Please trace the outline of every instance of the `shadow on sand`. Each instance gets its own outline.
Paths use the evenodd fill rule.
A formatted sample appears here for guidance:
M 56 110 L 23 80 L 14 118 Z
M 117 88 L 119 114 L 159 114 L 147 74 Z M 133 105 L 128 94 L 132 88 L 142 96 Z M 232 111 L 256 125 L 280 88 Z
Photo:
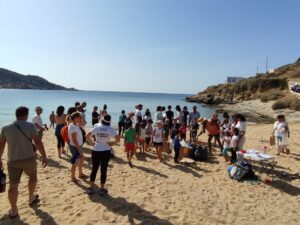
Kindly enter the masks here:
M 92 202 L 99 203 L 106 207 L 107 209 L 108 210 L 116 214 L 123 216 L 127 216 L 129 224 L 133 225 L 137 224 L 141 225 L 152 224 L 171 225 L 173 224 L 168 221 L 160 218 L 147 211 L 136 204 L 134 203 L 128 202 L 125 198 L 119 197 L 114 197 L 109 195 L 103 196 L 99 196 L 98 194 L 94 194 L 89 196 Z

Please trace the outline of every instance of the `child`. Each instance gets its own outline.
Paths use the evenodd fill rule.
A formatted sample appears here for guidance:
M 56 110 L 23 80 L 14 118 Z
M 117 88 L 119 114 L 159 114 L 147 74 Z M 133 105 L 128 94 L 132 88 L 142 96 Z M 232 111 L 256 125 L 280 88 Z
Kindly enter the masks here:
M 180 135 L 180 139 L 186 141 L 186 139 L 187 127 L 185 122 L 184 121 L 179 129 Z
M 141 123 L 140 126 L 138 137 L 139 146 L 140 150 L 141 153 L 145 153 L 145 139 L 146 135 L 145 124 L 143 123 Z
M 79 183 L 75 176 L 76 169 L 78 166 L 79 174 L 79 178 L 83 178 L 84 179 L 89 177 L 85 175 L 82 170 L 84 162 L 83 151 L 82 152 L 83 138 L 82 133 L 79 127 L 78 126 L 81 122 L 82 118 L 80 113 L 79 112 L 75 112 L 71 114 L 71 118 L 72 122 L 68 125 L 68 134 L 70 142 L 69 144 L 69 148 L 72 155 L 71 160 L 72 167 L 71 168 L 71 181 L 75 183 Z
M 50 123 L 50 128 L 51 130 L 51 125 L 54 129 L 55 118 L 55 114 L 53 110 L 49 117 Z
M 163 125 L 161 120 L 158 120 L 157 122 L 157 126 L 153 131 L 153 135 L 152 133 L 154 147 L 156 148 L 156 152 L 159 160 L 161 162 L 163 161 L 162 156 L 162 150 L 164 139 Z
M 232 136 L 230 147 L 232 155 L 231 159 L 231 163 L 235 163 L 236 161 L 237 156 L 236 153 L 237 149 L 238 151 L 239 137 L 239 130 L 238 128 L 234 128 L 233 133 L 233 138 Z
M 231 133 L 229 129 L 228 129 L 226 130 L 225 131 L 223 137 L 223 149 L 222 153 L 225 159 L 225 162 L 228 162 L 229 160 L 228 154 L 227 153 L 230 148 L 231 142 Z
M 128 163 L 130 167 L 132 167 L 132 163 L 131 160 L 135 152 L 135 148 L 136 134 L 135 130 L 132 126 L 132 121 L 128 121 L 127 124 L 128 129 L 125 132 L 124 142 L 125 150 L 127 154 Z
M 194 118 L 191 123 L 191 140 L 194 144 L 196 142 L 197 138 L 197 134 L 199 129 L 199 125 L 197 121 L 197 118 Z
M 174 130 L 173 146 L 175 154 L 174 159 L 174 161 L 176 164 L 180 162 L 178 160 L 181 146 L 180 141 L 179 135 L 179 131 L 178 130 Z
M 119 117 L 118 128 L 119 126 L 119 136 L 122 137 L 123 137 L 125 129 L 125 123 L 126 119 L 125 110 L 123 110 L 122 109 L 121 114 Z
M 149 120 L 148 118 L 147 123 L 145 130 L 145 150 L 148 151 L 149 151 L 149 148 L 150 144 L 153 131 L 153 125 L 152 127 L 153 122 L 150 118 Z

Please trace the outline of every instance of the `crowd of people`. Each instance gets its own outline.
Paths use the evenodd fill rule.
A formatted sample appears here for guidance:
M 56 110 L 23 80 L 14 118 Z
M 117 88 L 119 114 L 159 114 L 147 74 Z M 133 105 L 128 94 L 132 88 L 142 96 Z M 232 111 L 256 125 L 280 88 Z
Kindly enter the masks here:
M 108 113 L 108 108 L 106 104 L 98 113 L 98 107 L 94 106 L 92 114 L 92 127 L 86 134 L 86 102 L 77 102 L 65 112 L 65 106 L 58 106 L 54 114 L 54 110 L 49 117 L 51 129 L 52 127 L 57 140 L 57 149 L 58 157 L 62 158 L 62 154 L 67 154 L 67 149 L 70 151 L 71 177 L 71 182 L 78 183 L 78 178 L 85 179 L 89 178 L 90 186 L 86 192 L 91 195 L 98 186 L 94 183 L 100 166 L 100 195 L 109 193 L 105 186 L 109 161 L 113 155 L 112 146 L 117 145 L 122 138 L 129 166 L 133 167 L 132 160 L 138 148 L 142 154 L 154 148 L 159 162 L 164 162 L 163 152 L 170 153 L 170 149 L 174 149 L 174 162 L 179 164 L 179 156 L 182 143 L 197 144 L 204 144 L 198 141 L 199 136 L 208 133 L 207 142 L 208 150 L 212 155 L 212 145 L 217 144 L 220 150 L 220 156 L 224 156 L 227 163 L 235 163 L 237 156 L 236 152 L 243 149 L 246 139 L 246 118 L 239 113 L 230 117 L 225 111 L 220 120 L 218 113 L 214 113 L 210 119 L 202 117 L 195 105 L 190 113 L 185 105 L 182 109 L 178 104 L 172 111 L 172 106 L 158 106 L 153 117 L 149 109 L 143 110 L 143 104 L 135 105 L 135 111 L 126 114 L 125 110 L 121 110 L 118 122 L 118 132 L 111 125 L 111 117 Z M 18 214 L 17 202 L 20 179 L 23 172 L 29 176 L 29 205 L 35 204 L 40 196 L 34 194 L 37 182 L 36 151 L 44 166 L 47 166 L 47 156 L 42 142 L 43 134 L 48 128 L 43 122 L 41 116 L 43 109 L 39 105 L 35 109 L 36 114 L 32 117 L 32 123 L 28 122 L 29 109 L 23 106 L 16 109 L 16 121 L 9 125 L 3 127 L 0 136 L 0 167 L 2 167 L 2 157 L 6 143 L 8 144 L 8 171 L 10 184 L 9 193 L 9 199 L 11 206 L 9 213 L 11 218 L 15 218 Z M 283 151 L 289 153 L 287 139 L 289 133 L 288 125 L 283 115 L 278 115 L 273 132 L 276 139 L 278 155 Z M 83 173 L 84 157 L 84 152 L 82 147 L 84 143 L 92 146 L 91 158 L 92 162 L 92 168 L 89 176 Z M 76 170 L 78 170 L 78 175 L 76 178 Z M 69 148 L 66 149 L 66 142 Z

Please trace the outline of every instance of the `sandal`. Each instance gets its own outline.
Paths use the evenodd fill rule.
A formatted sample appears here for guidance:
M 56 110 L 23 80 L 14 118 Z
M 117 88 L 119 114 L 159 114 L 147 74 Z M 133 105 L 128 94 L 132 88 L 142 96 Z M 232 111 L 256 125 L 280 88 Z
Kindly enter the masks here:
M 29 203 L 30 208 L 31 207 L 37 203 L 39 199 L 39 195 L 37 194 L 33 196 L 33 200 Z
M 8 213 L 9 213 L 9 217 L 10 219 L 14 219 L 18 217 L 19 215 L 18 214 L 18 210 L 15 215 L 13 215 L 11 209 L 10 209 Z

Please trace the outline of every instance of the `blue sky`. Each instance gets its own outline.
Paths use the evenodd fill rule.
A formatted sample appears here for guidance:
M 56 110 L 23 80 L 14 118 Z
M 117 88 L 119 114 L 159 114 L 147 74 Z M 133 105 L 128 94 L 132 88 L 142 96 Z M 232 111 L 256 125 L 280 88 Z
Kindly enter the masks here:
M 265 57 L 269 56 L 269 67 L 274 68 L 295 61 L 300 55 L 300 46 L 299 42 L 300 0 L 253 0 L 249 1 L 235 0 L 116 0 L 103 1 L 99 0 L 0 0 L 0 66 L 24 74 L 34 74 L 42 76 L 52 82 L 66 86 L 86 90 L 125 91 L 179 93 L 196 93 L 210 85 L 223 82 L 227 76 L 245 76 L 254 75 L 258 65 L 260 73 L 265 71 Z

